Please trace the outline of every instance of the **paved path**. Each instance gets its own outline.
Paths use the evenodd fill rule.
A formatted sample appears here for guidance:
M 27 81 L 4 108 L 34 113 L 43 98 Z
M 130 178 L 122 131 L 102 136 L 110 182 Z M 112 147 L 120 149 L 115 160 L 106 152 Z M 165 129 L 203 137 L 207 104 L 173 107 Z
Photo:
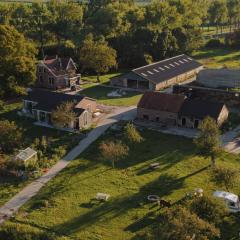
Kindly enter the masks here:
M 38 193 L 41 188 L 49 181 L 54 177 L 69 164 L 71 160 L 73 160 L 77 157 L 92 143 L 98 138 L 113 124 L 120 120 L 131 120 L 135 118 L 136 114 L 136 106 L 131 106 L 133 107 L 129 107 L 114 109 L 116 111 L 108 115 L 100 122 L 96 128 L 91 131 L 85 139 L 84 139 L 74 148 L 62 159 L 58 161 L 58 163 L 51 168 L 47 173 L 31 183 L 27 186 L 10 200 L 6 204 L 0 208 L 0 225 L 6 220 L 5 217 L 8 218 L 12 216 L 21 207 L 29 200 Z
M 240 153 L 240 137 L 237 136 L 240 136 L 240 126 L 233 130 L 226 133 L 222 135 L 222 139 L 223 145 L 226 151 L 237 154 Z

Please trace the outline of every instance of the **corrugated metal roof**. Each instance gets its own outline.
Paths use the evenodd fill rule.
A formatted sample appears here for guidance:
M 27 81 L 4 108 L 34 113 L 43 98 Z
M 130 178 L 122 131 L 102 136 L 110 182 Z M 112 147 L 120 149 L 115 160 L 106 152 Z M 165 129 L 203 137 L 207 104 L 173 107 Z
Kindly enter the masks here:
M 161 61 L 154 63 L 138 68 L 132 70 L 134 73 L 144 78 L 157 84 L 164 81 L 168 80 L 177 76 L 185 73 L 198 68 L 202 66 L 202 64 L 201 64 L 192 58 L 184 54 L 178 56 Z

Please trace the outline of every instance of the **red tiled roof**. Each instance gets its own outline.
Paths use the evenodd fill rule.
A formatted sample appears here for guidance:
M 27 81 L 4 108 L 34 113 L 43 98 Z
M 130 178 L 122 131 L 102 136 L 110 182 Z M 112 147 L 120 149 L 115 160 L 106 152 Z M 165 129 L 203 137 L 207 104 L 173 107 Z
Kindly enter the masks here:
M 160 111 L 170 112 L 177 113 L 179 112 L 181 108 L 185 98 L 185 96 L 181 95 L 174 94 L 170 94 L 158 92 L 145 92 L 140 101 L 138 104 L 138 108 L 142 108 Z
M 69 58 L 62 58 L 56 57 L 58 58 L 51 58 L 53 59 L 45 58 L 42 62 L 56 75 L 63 75 L 67 73 L 67 68 L 68 64 L 71 59 L 71 58 L 67 57 Z

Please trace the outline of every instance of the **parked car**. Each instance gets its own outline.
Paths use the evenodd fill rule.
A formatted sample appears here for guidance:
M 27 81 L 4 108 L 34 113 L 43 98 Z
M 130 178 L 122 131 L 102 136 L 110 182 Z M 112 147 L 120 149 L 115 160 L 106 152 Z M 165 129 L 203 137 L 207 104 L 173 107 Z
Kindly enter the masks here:
M 235 194 L 223 191 L 215 191 L 213 194 L 213 196 L 224 200 L 226 204 L 229 211 L 230 212 L 234 213 L 239 212 L 240 212 L 240 204 L 239 197 Z

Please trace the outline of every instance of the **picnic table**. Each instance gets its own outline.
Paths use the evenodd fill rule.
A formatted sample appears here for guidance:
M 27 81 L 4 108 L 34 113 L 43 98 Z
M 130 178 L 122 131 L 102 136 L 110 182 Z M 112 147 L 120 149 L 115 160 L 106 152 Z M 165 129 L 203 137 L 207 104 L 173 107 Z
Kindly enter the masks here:
M 109 199 L 110 195 L 105 193 L 97 193 L 96 198 L 97 200 L 101 200 L 106 201 Z
M 156 169 L 160 167 L 160 164 L 158 163 L 154 163 L 150 164 L 150 166 L 151 169 Z

